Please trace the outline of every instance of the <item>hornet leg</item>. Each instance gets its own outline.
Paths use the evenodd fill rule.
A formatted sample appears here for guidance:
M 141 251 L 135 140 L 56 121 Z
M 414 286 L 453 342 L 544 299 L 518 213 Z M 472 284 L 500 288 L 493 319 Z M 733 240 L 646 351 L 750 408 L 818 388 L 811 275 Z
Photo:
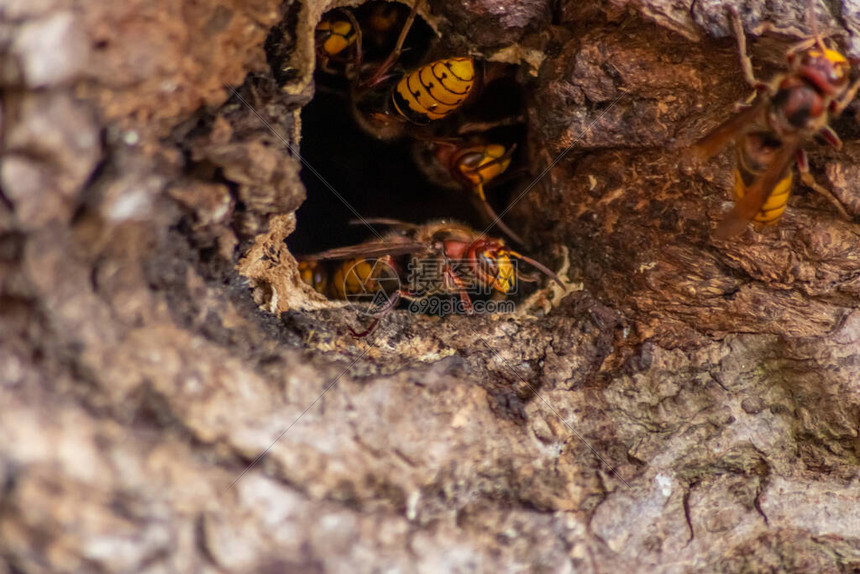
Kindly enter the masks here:
M 804 150 L 799 150 L 797 156 L 797 164 L 801 179 L 804 185 L 820 194 L 826 198 L 837 208 L 842 218 L 850 221 L 852 219 L 845 209 L 841 202 L 827 189 L 816 182 L 809 169 L 809 165 L 807 155 Z

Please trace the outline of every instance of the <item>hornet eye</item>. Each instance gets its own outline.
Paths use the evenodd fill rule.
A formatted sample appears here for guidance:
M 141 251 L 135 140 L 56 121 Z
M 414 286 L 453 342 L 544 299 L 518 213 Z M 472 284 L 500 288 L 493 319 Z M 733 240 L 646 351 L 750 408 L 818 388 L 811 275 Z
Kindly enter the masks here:
M 480 254 L 480 261 L 482 265 L 486 267 L 495 275 L 498 271 L 498 267 L 495 260 L 485 253 Z
M 483 155 L 478 153 L 472 153 L 463 157 L 460 163 L 464 166 L 472 168 L 479 166 L 483 158 Z

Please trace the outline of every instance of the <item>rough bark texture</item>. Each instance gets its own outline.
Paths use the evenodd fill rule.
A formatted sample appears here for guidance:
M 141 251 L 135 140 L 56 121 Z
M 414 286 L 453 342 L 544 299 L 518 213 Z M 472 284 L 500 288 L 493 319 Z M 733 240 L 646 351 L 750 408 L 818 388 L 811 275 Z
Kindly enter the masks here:
M 732 158 L 727 152 L 689 176 L 678 167 L 685 147 L 730 113 L 734 102 L 747 97 L 721 1 L 429 1 L 422 15 L 446 41 L 491 59 L 522 63 L 518 78 L 527 90 L 530 168 L 537 173 L 567 152 L 509 216 L 531 241 L 531 251 L 584 288 L 539 292 L 513 315 L 433 317 L 397 311 L 369 338 L 355 341 L 345 327 L 361 323 L 353 310 L 321 299 L 299 283 L 284 239 L 296 224 L 294 212 L 306 196 L 299 175 L 299 110 L 313 95 L 313 28 L 328 4 L 265 0 L 94 2 L 6 0 L 0 7 L 3 161 L 0 177 L 0 572 L 622 572 L 848 572 L 860 570 L 860 236 L 856 223 L 840 220 L 827 201 L 799 187 L 780 226 L 722 243 L 709 232 L 728 204 Z M 753 3 L 741 12 L 750 33 L 767 35 L 752 46 L 758 73 L 765 77 L 780 66 L 780 50 L 805 30 L 805 2 Z M 834 123 L 847 145 L 841 152 L 810 145 L 813 170 L 856 216 L 860 216 L 860 149 L 853 112 Z M 847 0 L 832 16 L 819 7 L 819 25 L 860 33 L 857 8 Z

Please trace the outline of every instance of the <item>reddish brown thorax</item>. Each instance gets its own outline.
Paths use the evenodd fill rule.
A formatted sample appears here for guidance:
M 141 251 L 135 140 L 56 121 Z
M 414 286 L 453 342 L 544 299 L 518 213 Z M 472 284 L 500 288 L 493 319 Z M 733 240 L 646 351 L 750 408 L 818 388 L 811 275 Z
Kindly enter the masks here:
M 443 241 L 444 254 L 448 257 L 454 259 L 464 259 L 464 254 L 470 245 L 460 240 L 449 239 Z
M 472 259 L 477 259 L 482 256 L 494 257 L 498 251 L 505 247 L 501 241 L 493 239 L 480 238 L 469 245 L 467 251 L 467 258 Z
M 826 111 L 827 104 L 823 95 L 807 82 L 805 78 L 799 76 L 789 75 L 781 82 L 777 93 L 774 97 L 774 111 L 778 111 L 794 128 L 802 129 L 807 126 L 808 120 L 820 118 Z

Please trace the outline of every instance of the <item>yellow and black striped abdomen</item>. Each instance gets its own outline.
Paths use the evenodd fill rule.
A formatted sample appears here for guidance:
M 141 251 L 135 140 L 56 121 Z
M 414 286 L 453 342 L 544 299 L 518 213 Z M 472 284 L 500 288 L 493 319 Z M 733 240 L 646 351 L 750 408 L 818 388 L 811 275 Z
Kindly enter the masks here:
M 388 255 L 380 258 L 357 258 L 341 262 L 334 271 L 330 288 L 331 296 L 343 299 L 350 299 L 355 301 L 364 300 L 368 301 L 377 299 L 373 296 L 379 293 L 390 293 L 400 288 L 400 281 L 396 271 L 393 266 L 393 261 Z
M 318 53 L 324 58 L 331 58 L 337 56 L 356 42 L 357 36 L 357 32 L 351 21 L 344 17 L 333 16 L 324 18 L 316 27 L 316 40 L 318 47 Z
M 446 117 L 458 109 L 467 98 L 475 82 L 475 71 L 473 58 L 453 58 L 435 61 L 405 75 L 398 83 L 392 95 L 393 104 L 399 114 L 413 123 L 423 124 Z
M 757 130 L 746 134 L 736 142 L 735 148 L 737 161 L 734 182 L 734 194 L 737 202 L 747 195 L 747 190 L 769 170 L 781 150 L 783 143 L 775 133 L 769 130 Z M 786 207 L 790 194 L 792 182 L 792 171 L 789 165 L 778 182 L 770 192 L 761 209 L 752 220 L 762 224 L 773 224 L 780 218 Z
M 762 208 L 752 220 L 762 224 L 773 224 L 779 219 L 785 210 L 790 195 L 793 176 L 790 168 L 769 195 Z M 745 170 L 741 165 L 735 171 L 734 193 L 736 201 L 740 201 L 746 194 L 747 189 L 751 186 L 759 175 Z
M 301 279 L 319 293 L 329 298 L 340 299 L 346 299 L 348 295 L 364 294 L 368 288 L 376 289 L 374 260 L 357 258 L 341 261 L 299 261 L 299 270 Z
M 319 293 L 331 299 L 372 300 L 377 293 L 390 293 L 400 288 L 400 281 L 391 258 L 386 256 L 381 258 L 358 258 L 330 261 L 299 261 L 299 270 L 301 279 Z
M 360 295 L 375 290 L 375 281 L 373 281 L 374 269 L 375 260 L 371 260 L 360 258 L 357 259 L 346 260 L 338 264 L 333 273 L 331 286 L 332 296 L 341 299 L 346 299 L 348 295 Z

